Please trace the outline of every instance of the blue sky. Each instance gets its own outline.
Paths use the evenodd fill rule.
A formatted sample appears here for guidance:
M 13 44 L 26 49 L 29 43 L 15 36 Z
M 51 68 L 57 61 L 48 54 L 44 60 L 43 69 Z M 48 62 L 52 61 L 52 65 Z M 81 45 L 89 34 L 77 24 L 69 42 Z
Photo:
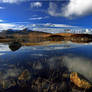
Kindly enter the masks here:
M 14 28 L 18 29 L 16 28 L 22 29 L 26 27 L 31 28 L 31 29 L 37 27 L 43 28 L 42 27 L 50 28 L 48 27 L 63 28 L 91 28 L 92 26 L 92 0 L 0 0 L 0 29 L 5 29 Z

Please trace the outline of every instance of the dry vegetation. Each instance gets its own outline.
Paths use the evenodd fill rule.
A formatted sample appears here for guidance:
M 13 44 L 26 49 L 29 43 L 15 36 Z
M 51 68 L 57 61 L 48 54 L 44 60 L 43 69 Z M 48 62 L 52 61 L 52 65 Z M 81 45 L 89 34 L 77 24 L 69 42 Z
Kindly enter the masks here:
M 31 45 L 41 45 L 41 42 L 43 45 L 43 43 L 48 41 L 51 42 L 52 42 L 52 41 L 56 43 L 56 42 L 63 41 L 70 41 L 80 43 L 85 43 L 92 42 L 92 35 L 86 34 L 79 34 L 65 33 L 60 33 L 54 34 L 41 32 L 33 31 L 26 33 L 19 33 L 7 34 L 3 34 L 3 36 L 0 36 L 0 42 L 3 43 L 1 42 L 6 42 L 17 41 L 23 44 L 24 45 L 30 46 Z

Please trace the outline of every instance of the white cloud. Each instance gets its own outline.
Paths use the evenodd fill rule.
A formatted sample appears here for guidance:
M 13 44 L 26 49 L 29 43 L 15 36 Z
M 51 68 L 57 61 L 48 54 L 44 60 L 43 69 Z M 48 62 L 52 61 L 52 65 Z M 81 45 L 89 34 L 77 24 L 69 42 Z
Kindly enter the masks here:
M 40 20 L 49 18 L 49 16 L 44 16 L 46 17 L 35 17 L 28 19 L 31 20 Z
M 3 22 L 5 20 L 1 20 L 0 18 L 0 22 Z
M 92 0 L 70 0 L 70 2 L 66 5 L 63 7 L 58 7 L 58 6 L 55 2 L 51 2 L 49 3 L 48 14 L 50 14 L 52 16 L 58 16 L 71 17 L 71 18 L 75 16 L 82 16 L 86 15 L 90 13 L 92 13 Z
M 63 24 L 54 24 L 49 23 L 45 24 L 45 25 L 53 27 L 76 27 L 78 26 L 74 26 Z
M 63 28 L 33 28 L 33 30 L 38 31 L 50 33 L 64 33 L 65 32 Z
M 57 6 L 54 2 L 50 2 L 49 4 L 48 13 L 52 16 L 59 16 L 60 13 L 57 13 Z
M 4 30 L 15 27 L 15 25 L 14 24 L 4 23 L 0 23 L 0 30 Z
M 69 17 L 74 15 L 75 16 L 80 16 L 88 14 L 92 12 L 92 0 L 70 0 L 70 3 L 66 6 L 64 8 L 64 15 L 65 17 Z
M 65 28 L 72 27 L 76 27 L 78 26 L 74 26 L 65 24 L 59 24 L 47 23 L 43 24 L 45 23 L 41 24 L 35 24 L 35 26 L 37 26 L 41 27 L 39 26 L 44 27 L 57 27 L 55 28 L 62 27 L 60 28 L 65 27 Z
M 44 19 L 42 17 L 39 17 L 35 18 L 30 18 L 30 20 L 39 20 Z
M 10 4 L 15 3 L 16 3 L 20 2 L 31 1 L 29 0 L 0 0 L 1 3 L 12 3 Z
M 31 8 L 38 7 L 36 8 L 42 7 L 42 3 L 40 2 L 32 2 L 31 4 Z
M 71 54 L 72 55 L 63 56 L 63 61 L 64 65 L 68 68 L 70 72 L 72 71 L 77 72 L 81 74 L 86 78 L 92 82 L 92 71 L 90 71 L 88 70 L 92 70 L 92 63 L 90 59 L 83 57 L 79 56 L 81 57 L 75 56 Z
M 31 25 L 26 25 L 13 23 L 0 23 L 0 31 L 9 29 L 20 30 L 25 29 L 23 28 L 27 28 Z
M 28 24 L 14 23 L 0 23 L 0 31 L 10 29 L 19 30 L 23 30 L 24 28 L 28 28 L 28 29 L 42 31 L 43 32 L 56 33 L 64 32 L 65 27 L 66 29 L 71 28 L 77 28 L 79 27 L 70 25 L 62 24 L 54 24 L 50 23 L 42 24 Z
M 0 6 L 0 9 L 5 9 L 5 8 Z

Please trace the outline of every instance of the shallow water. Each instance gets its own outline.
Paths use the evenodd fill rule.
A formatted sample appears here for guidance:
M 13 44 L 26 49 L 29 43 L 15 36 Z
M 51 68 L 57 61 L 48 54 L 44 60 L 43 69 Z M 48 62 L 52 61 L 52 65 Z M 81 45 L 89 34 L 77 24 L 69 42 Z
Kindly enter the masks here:
M 44 70 L 44 72 L 50 70 L 54 70 L 63 69 L 60 71 L 64 71 L 68 70 L 68 72 L 76 72 L 82 75 L 88 80 L 91 82 L 92 82 L 92 49 L 92 44 L 90 43 L 84 44 L 80 44 L 68 42 L 68 43 L 61 44 L 57 44 L 46 46 L 23 46 L 18 50 L 14 52 L 9 49 L 8 44 L 5 44 L 1 43 L 0 46 L 0 80 L 6 80 L 10 78 L 16 78 L 26 69 L 28 69 L 31 73 L 35 74 L 36 72 L 39 76 L 39 71 L 43 73 L 44 74 L 42 70 Z

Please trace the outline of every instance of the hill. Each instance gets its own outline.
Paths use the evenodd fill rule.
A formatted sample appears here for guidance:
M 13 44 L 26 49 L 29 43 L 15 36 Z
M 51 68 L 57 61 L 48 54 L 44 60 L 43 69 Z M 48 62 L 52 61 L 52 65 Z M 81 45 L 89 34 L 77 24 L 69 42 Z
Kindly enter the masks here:
M 90 34 L 80 34 L 66 33 L 59 33 L 53 34 L 44 32 L 34 31 L 26 29 L 20 30 L 12 30 L 11 29 L 3 31 L 0 35 L 0 42 L 4 42 L 17 41 L 26 43 L 30 42 L 31 43 L 36 43 L 48 41 L 65 41 L 80 42 L 92 42 L 92 35 Z

